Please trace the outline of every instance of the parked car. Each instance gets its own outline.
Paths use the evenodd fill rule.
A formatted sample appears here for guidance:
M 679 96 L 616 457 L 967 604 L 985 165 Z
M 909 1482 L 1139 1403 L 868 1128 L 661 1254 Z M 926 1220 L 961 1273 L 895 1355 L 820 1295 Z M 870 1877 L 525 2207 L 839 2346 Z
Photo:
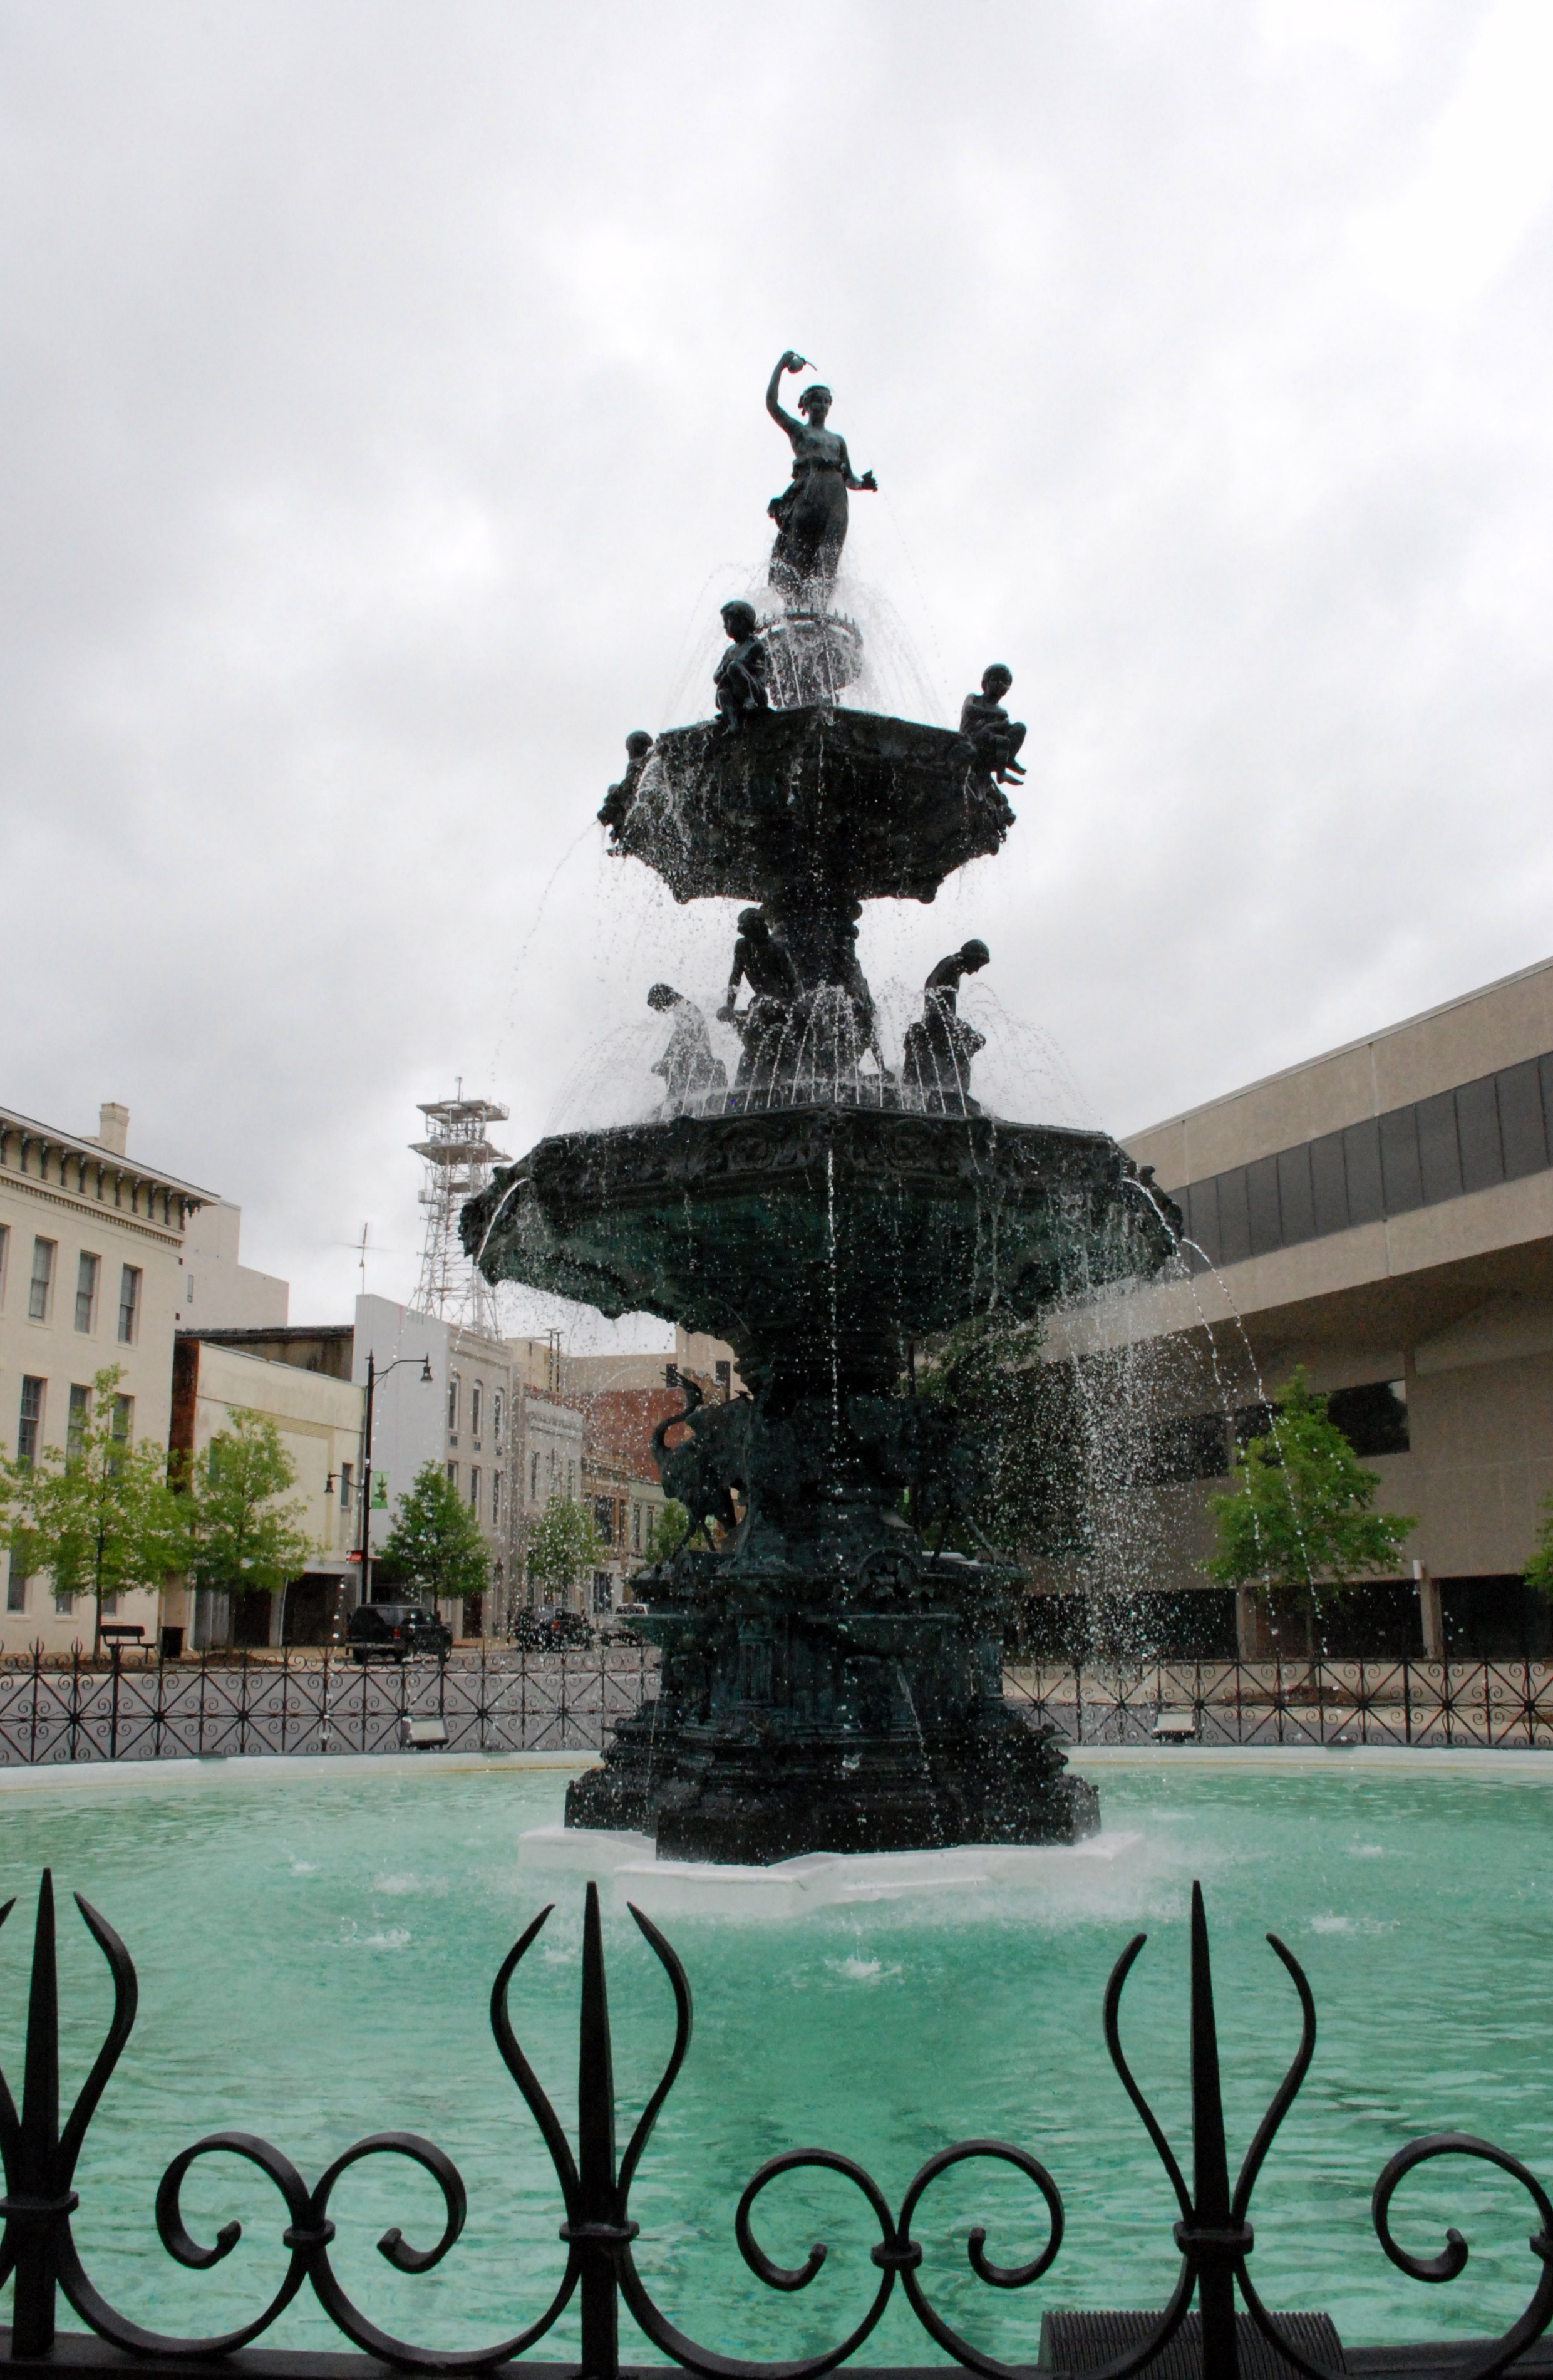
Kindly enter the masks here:
M 416 1603 L 373 1603 L 357 1607 L 347 1617 L 346 1644 L 353 1658 L 361 1664 L 376 1659 L 402 1662 L 413 1656 L 430 1656 L 443 1659 L 451 1652 L 454 1639 L 451 1629 L 426 1607 Z
M 523 1609 L 515 1616 L 511 1640 L 521 1648 L 542 1650 L 590 1645 L 594 1635 L 585 1616 L 568 1609 L 543 1607 L 539 1609 Z

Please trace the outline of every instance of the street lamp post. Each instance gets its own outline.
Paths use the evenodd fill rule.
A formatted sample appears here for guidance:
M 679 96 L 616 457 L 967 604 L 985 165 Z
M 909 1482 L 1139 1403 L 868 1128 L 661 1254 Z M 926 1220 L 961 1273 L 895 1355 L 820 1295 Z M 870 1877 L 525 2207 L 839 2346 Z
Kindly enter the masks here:
M 364 1417 L 359 1542 L 359 1603 L 363 1606 L 370 1602 L 370 1518 L 372 1486 L 371 1461 L 375 1387 L 379 1378 L 384 1378 L 402 1364 L 412 1364 L 419 1359 L 400 1356 L 378 1374 L 373 1353 L 370 1349 L 368 1357 Z M 427 1354 L 420 1360 L 422 1384 L 433 1383 L 430 1359 Z

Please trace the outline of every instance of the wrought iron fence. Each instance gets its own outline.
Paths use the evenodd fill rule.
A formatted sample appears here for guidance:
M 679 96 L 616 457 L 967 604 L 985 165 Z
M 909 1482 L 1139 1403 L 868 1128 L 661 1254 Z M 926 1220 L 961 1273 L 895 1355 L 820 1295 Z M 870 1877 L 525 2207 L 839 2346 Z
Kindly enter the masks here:
M 80 1656 L 0 1660 L 0 1765 L 287 1754 L 375 1754 L 404 1749 L 410 1720 L 441 1720 L 449 1750 L 599 1752 L 613 1726 L 653 1691 L 658 1658 L 644 1646 L 617 1645 L 539 1652 L 493 1648 L 431 1660 L 359 1665 L 333 1653 L 220 1654 L 173 1661 L 132 1654 L 95 1665 Z
M 1495 1748 L 1553 1748 L 1553 1663 L 1532 1661 L 1311 1660 L 1012 1666 L 1004 1671 L 1004 1695 L 1034 1718 L 1049 1721 L 1074 1744 L 1126 1744 L 1172 1738 L 1221 1745 L 1278 1746 L 1355 1744 Z
M 154 2226 L 165 2252 L 189 2271 L 209 2270 L 232 2252 L 243 2227 L 229 2220 L 206 2247 L 188 2229 L 180 2200 L 186 2178 L 206 2156 L 245 2158 L 274 2185 L 288 2266 L 271 2301 L 239 2326 L 206 2337 L 162 2337 L 119 2313 L 92 2283 L 73 2232 L 77 2167 L 91 2122 L 135 2023 L 138 1985 L 131 1956 L 110 1925 L 78 1895 L 77 1908 L 112 1973 L 115 2009 L 102 2046 L 62 2130 L 59 2118 L 59 2020 L 52 1877 L 44 1871 L 37 1902 L 20 2112 L 0 2076 L 0 2147 L 6 2183 L 0 2282 L 15 2274 L 13 2331 L 0 2338 L 0 2363 L 67 2374 L 154 2370 L 229 2375 L 231 2357 L 265 2334 L 306 2286 L 359 2357 L 267 2354 L 261 2367 L 277 2380 L 317 2380 L 322 2370 L 366 2379 L 384 2364 L 425 2374 L 481 2373 L 510 2364 L 548 2334 L 576 2295 L 580 2300 L 581 2365 L 528 2365 L 550 2380 L 618 2380 L 620 2304 L 669 2362 L 711 2380 L 812 2380 L 855 2357 L 878 2325 L 898 2285 L 921 2328 L 963 2370 L 990 2380 L 1022 2380 L 1031 2368 L 995 2360 L 950 2324 L 937 2306 L 912 2218 L 936 2180 L 955 2167 L 983 2161 L 1023 2174 L 1044 2207 L 1046 2240 L 1029 2261 L 1003 2266 L 987 2255 L 987 2228 L 971 2228 L 966 2248 L 973 2275 L 995 2290 L 1025 2290 L 1054 2266 L 1064 2238 L 1064 2205 L 1051 2173 L 1027 2148 L 989 2138 L 966 2139 L 928 2155 L 895 2209 L 871 2174 L 840 2150 L 795 2146 L 766 2159 L 746 2186 L 734 2215 L 734 2236 L 746 2265 L 773 2291 L 798 2294 L 815 2278 L 828 2253 L 818 2242 L 798 2267 L 777 2265 L 755 2236 L 756 2202 L 780 2176 L 804 2169 L 833 2172 L 857 2190 L 878 2230 L 871 2299 L 851 2329 L 821 2351 L 770 2363 L 736 2359 L 682 2332 L 653 2299 L 633 2257 L 632 2184 L 690 2046 L 693 2005 L 686 1973 L 669 1942 L 639 1910 L 630 1912 L 667 1977 L 676 2016 L 673 2047 L 617 2163 L 610 2026 L 597 1888 L 588 1887 L 583 1918 L 576 2151 L 519 2045 L 509 2005 L 514 1975 L 552 1912 L 540 1910 L 502 1962 L 490 1995 L 490 2019 L 498 2052 L 534 2120 L 555 2173 L 564 2263 L 544 2308 L 503 2338 L 463 2350 L 429 2348 L 388 2333 L 350 2296 L 331 2260 L 331 2197 L 342 2176 L 368 2157 L 399 2156 L 433 2179 L 444 2206 L 440 2238 L 418 2249 L 394 2226 L 377 2246 L 397 2273 L 423 2275 L 442 2264 L 465 2230 L 468 2198 L 456 2165 L 438 2143 L 405 2131 L 378 2131 L 343 2150 L 311 2185 L 284 2151 L 249 2132 L 218 2130 L 184 2147 L 164 2169 L 154 2198 Z M 1116 2380 L 1150 2369 L 1229 2380 L 1267 2371 L 1332 2380 L 1364 2370 L 1491 2380 L 1542 2336 L 1553 2315 L 1553 2204 L 1522 2162 L 1475 2136 L 1451 2132 L 1413 2139 L 1387 2160 L 1371 2195 L 1374 2230 L 1389 2262 L 1417 2282 L 1450 2283 L 1467 2267 L 1468 2244 L 1453 2228 L 1434 2257 L 1404 2250 L 1390 2229 L 1391 2202 L 1410 2173 L 1444 2156 L 1480 2161 L 1511 2177 L 1528 2194 L 1538 2226 L 1528 2240 L 1535 2278 L 1520 2318 L 1494 2340 L 1346 2356 L 1326 2318 L 1270 2313 L 1249 2277 L 1251 2201 L 1264 2164 L 1311 2063 L 1316 2036 L 1315 2003 L 1301 1965 L 1276 1935 L 1267 1937 L 1298 1996 L 1300 2043 L 1231 2184 L 1205 1905 L 1194 1884 L 1190 1925 L 1191 2180 L 1128 2066 L 1119 2022 L 1125 1984 L 1147 1937 L 1137 1934 L 1118 1958 L 1103 1997 L 1103 2032 L 1113 2068 L 1160 2162 L 1180 2217 L 1171 2228 L 1182 2263 L 1167 2306 L 1155 2315 L 1049 2315 L 1042 2330 L 1042 2366 Z M 93 2337 L 55 2335 L 59 2295 Z M 551 2280 L 533 2276 L 534 2297 L 542 2301 Z
M 638 1645 L 542 1652 L 491 1647 L 446 1658 L 360 1666 L 334 1653 L 214 1654 L 166 1662 L 149 1653 L 95 1664 L 80 1656 L 0 1658 L 0 1765 L 277 1754 L 374 1754 L 404 1749 L 410 1719 L 440 1719 L 449 1750 L 601 1752 L 613 1728 L 656 1691 L 657 1654 Z M 1074 1745 L 1182 1741 L 1248 1746 L 1365 1744 L 1493 1748 L 1553 1748 L 1553 1662 L 1310 1661 L 1012 1665 L 1004 1670 L 1004 1695 L 1035 1722 L 1050 1722 Z

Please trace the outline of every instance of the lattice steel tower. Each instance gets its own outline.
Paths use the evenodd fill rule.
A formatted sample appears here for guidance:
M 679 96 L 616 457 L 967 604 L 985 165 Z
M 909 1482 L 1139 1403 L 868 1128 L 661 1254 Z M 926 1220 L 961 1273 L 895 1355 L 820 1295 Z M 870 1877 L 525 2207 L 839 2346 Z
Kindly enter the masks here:
M 490 1187 L 492 1165 L 508 1160 L 489 1139 L 488 1125 L 508 1119 L 509 1110 L 492 1101 L 463 1096 L 460 1077 L 453 1099 L 419 1105 L 428 1123 L 429 1137 L 411 1146 L 425 1163 L 425 1180 L 419 1196 L 427 1215 L 421 1269 L 415 1303 L 418 1310 L 495 1336 L 501 1335 L 494 1292 L 465 1257 L 458 1236 L 458 1217 L 465 1201 Z

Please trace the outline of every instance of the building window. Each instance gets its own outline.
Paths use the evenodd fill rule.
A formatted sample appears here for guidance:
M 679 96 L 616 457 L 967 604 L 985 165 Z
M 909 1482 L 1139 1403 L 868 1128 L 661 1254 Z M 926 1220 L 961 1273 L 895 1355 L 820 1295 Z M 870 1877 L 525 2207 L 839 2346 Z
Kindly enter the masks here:
M 1364 1457 L 1409 1451 L 1409 1420 L 1405 1380 L 1374 1383 L 1333 1391 L 1327 1399 L 1328 1417 L 1344 1433 L 1356 1455 Z
M 504 1410 L 504 1402 L 503 1390 L 499 1387 L 493 1391 L 491 1430 L 493 1441 L 499 1450 L 501 1444 Z
M 49 1317 L 56 1244 L 38 1236 L 34 1241 L 29 1299 L 29 1318 L 38 1321 L 46 1321 Z
M 568 1500 L 575 1500 L 576 1491 L 576 1475 L 575 1463 L 568 1463 L 566 1469 Z
M 132 1435 L 134 1399 L 127 1395 L 116 1394 L 114 1399 L 114 1408 L 112 1423 L 112 1437 L 121 1443 L 128 1443 Z
M 95 1327 L 97 1296 L 100 1270 L 100 1259 L 96 1255 L 82 1251 L 79 1257 L 75 1314 L 75 1328 L 78 1333 L 91 1333 Z
M 343 1513 L 351 1510 L 354 1479 L 353 1467 L 350 1463 L 342 1463 L 340 1470 L 340 1509 Z
M 449 1460 L 446 1464 L 446 1474 L 449 1484 L 456 1493 L 458 1486 L 459 1466 L 456 1461 Z
M 503 1475 L 499 1470 L 492 1475 L 491 1516 L 492 1528 L 498 1528 L 501 1524 L 502 1515 Z
M 18 1429 L 17 1458 L 19 1463 L 30 1465 L 36 1461 L 40 1447 L 43 1421 L 45 1384 L 41 1378 L 23 1377 L 20 1386 L 20 1402 Z
M 0 1308 L 4 1305 L 6 1278 L 9 1238 L 9 1227 L 0 1223 Z
M 1178 1189 L 1173 1194 L 1184 1208 L 1193 1266 L 1226 1265 L 1498 1186 L 1553 1166 L 1553 1051 L 1473 1080 Z
M 447 1414 L 446 1427 L 450 1434 L 456 1433 L 459 1427 L 460 1400 L 460 1381 L 458 1374 L 450 1372 L 447 1388 Z
M 481 1473 L 479 1465 L 471 1465 L 469 1473 L 468 1502 L 471 1510 L 478 1517 L 479 1510 L 481 1488 Z
M 27 1608 L 27 1589 L 30 1574 L 18 1567 L 14 1553 L 9 1562 L 6 1596 L 6 1609 L 9 1614 L 24 1613 Z
M 529 1499 L 530 1503 L 537 1503 L 539 1496 L 540 1454 L 536 1451 L 530 1457 Z
M 609 1612 L 613 1607 L 613 1584 L 610 1572 L 600 1571 L 594 1572 L 592 1577 L 593 1601 L 595 1612 Z
M 471 1391 L 470 1427 L 472 1437 L 478 1440 L 480 1435 L 482 1416 L 483 1394 L 482 1383 L 477 1379 L 472 1385 Z
M 53 1599 L 56 1615 L 68 1618 L 72 1613 L 74 1607 L 74 1597 L 69 1592 L 55 1592 Z
M 633 1500 L 631 1506 L 631 1541 L 633 1553 L 640 1554 L 643 1549 L 643 1508 L 640 1500 Z
M 607 1547 L 614 1544 L 614 1507 L 612 1500 L 605 1498 L 595 1498 L 591 1506 L 596 1532 L 601 1541 Z
M 729 1402 L 732 1396 L 732 1366 L 730 1360 L 717 1360 L 714 1366 L 716 1384 L 722 1401 Z
M 71 1384 L 68 1393 L 68 1408 L 66 1448 L 67 1459 L 78 1459 L 83 1451 L 90 1413 L 91 1392 L 90 1388 L 81 1384 Z
M 142 1275 L 140 1269 L 126 1265 L 122 1269 L 119 1305 L 117 1337 L 121 1344 L 133 1345 L 137 1340 L 141 1293 Z

